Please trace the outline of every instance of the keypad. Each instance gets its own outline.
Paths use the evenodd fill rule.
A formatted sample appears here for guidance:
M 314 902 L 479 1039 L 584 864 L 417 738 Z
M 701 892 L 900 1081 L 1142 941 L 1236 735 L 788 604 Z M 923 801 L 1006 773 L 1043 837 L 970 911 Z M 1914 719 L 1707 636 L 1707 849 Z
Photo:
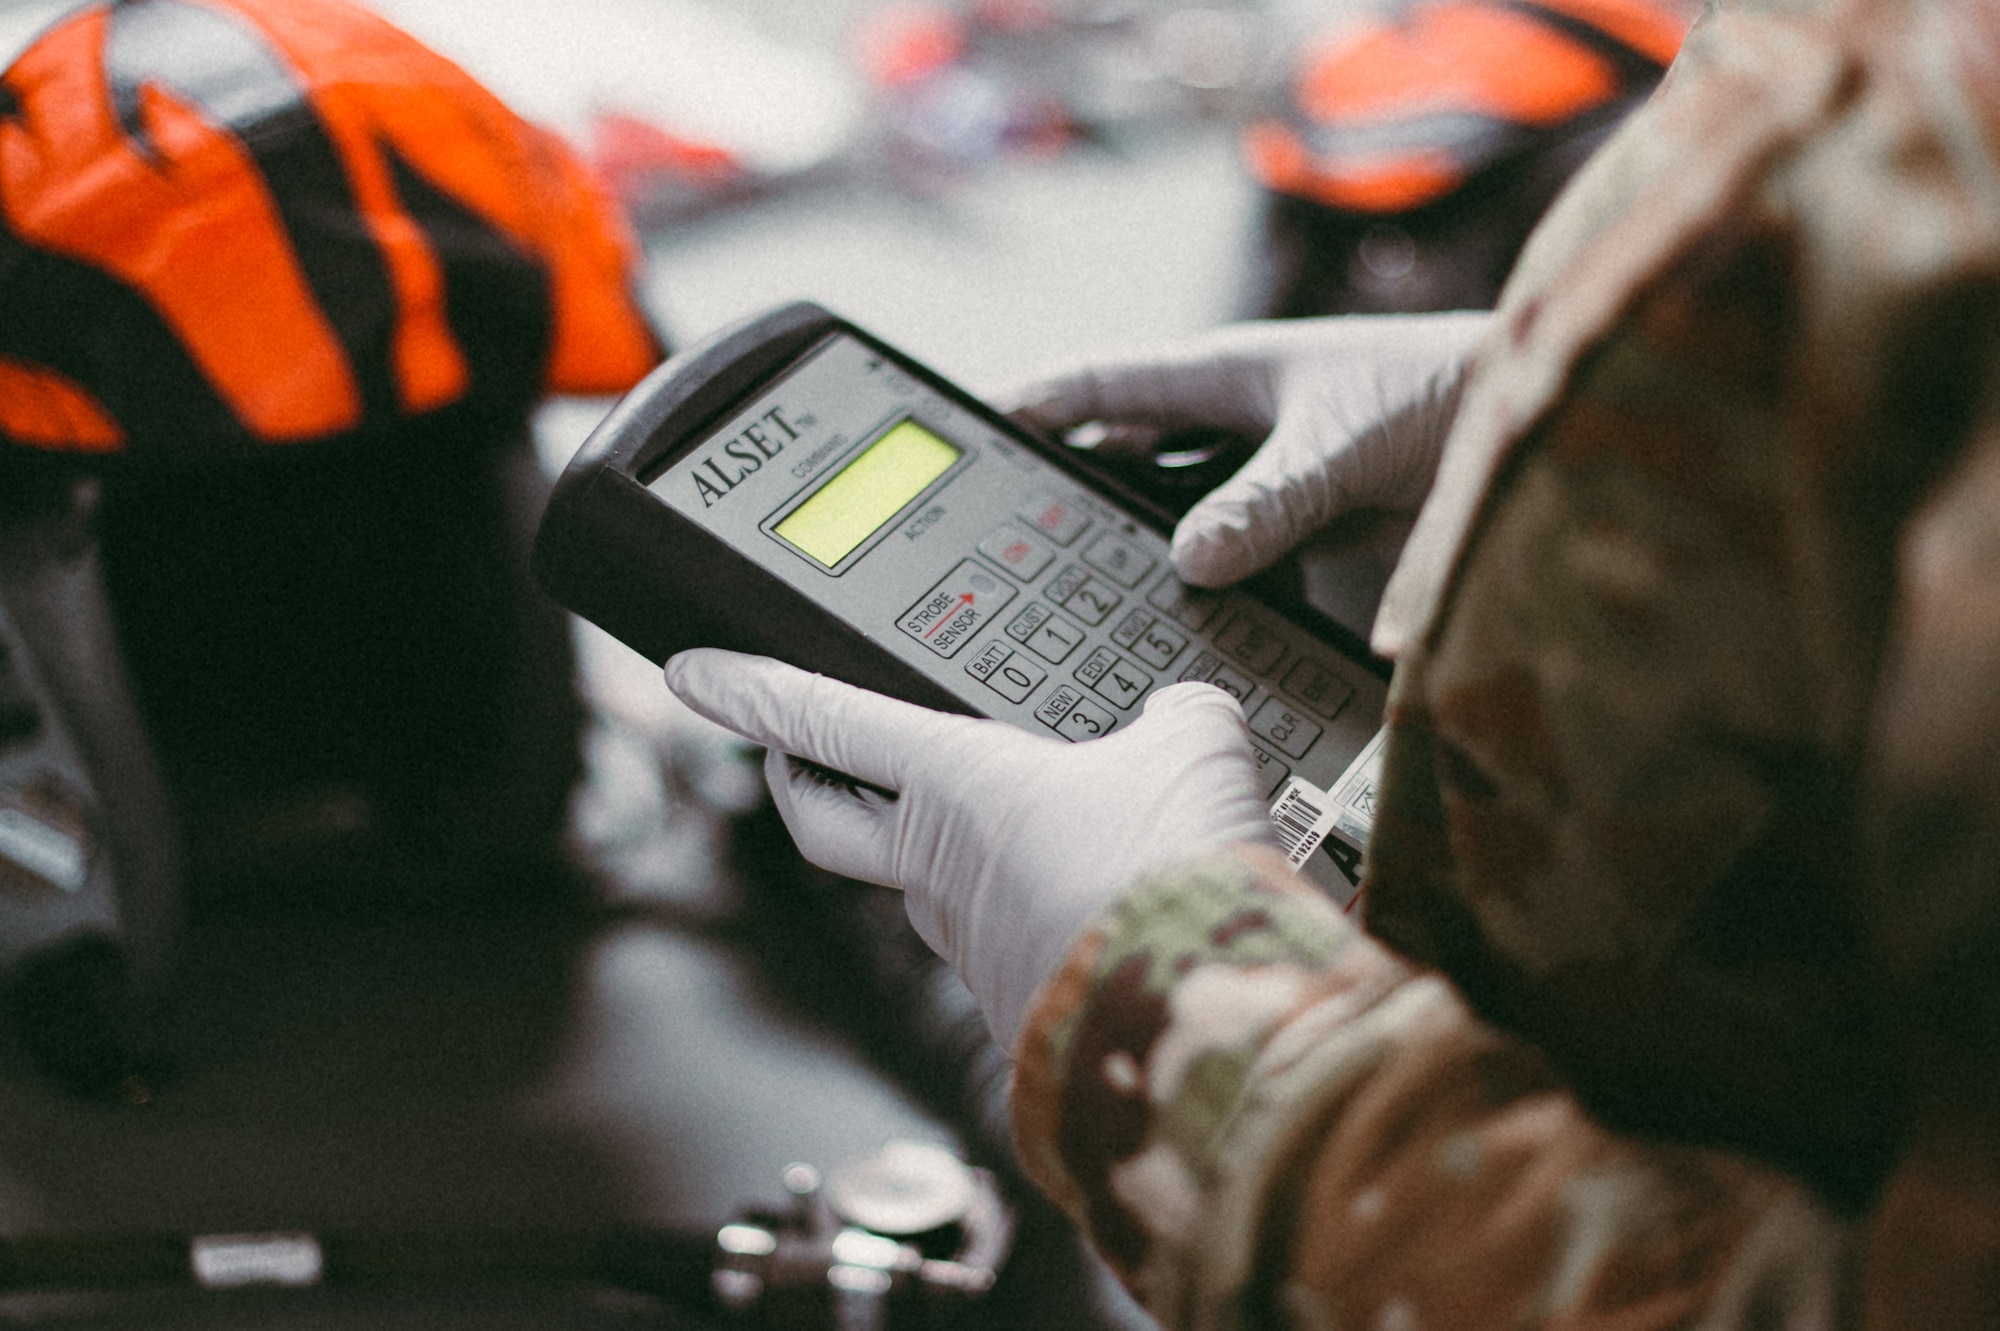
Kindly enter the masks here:
M 1038 494 L 980 540 L 975 551 L 898 619 L 898 628 L 942 657 L 976 645 L 965 657 L 964 672 L 1004 700 L 1031 708 L 1039 723 L 1068 740 L 1082 742 L 1114 731 L 1158 685 L 1201 680 L 1225 691 L 1242 704 L 1253 737 L 1260 793 L 1273 799 L 1354 692 L 1353 685 L 1287 626 L 1237 595 L 1187 588 L 1157 554 L 1127 529 L 1099 525 L 1091 510 L 1053 493 Z

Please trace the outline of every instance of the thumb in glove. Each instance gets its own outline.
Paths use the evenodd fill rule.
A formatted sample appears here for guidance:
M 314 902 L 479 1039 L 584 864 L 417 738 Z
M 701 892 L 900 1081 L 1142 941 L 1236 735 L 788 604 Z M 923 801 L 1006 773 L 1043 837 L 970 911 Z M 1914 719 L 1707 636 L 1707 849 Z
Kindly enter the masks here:
M 1222 328 L 1160 350 L 1072 366 L 1003 396 L 1017 422 L 1056 435 L 1087 422 L 1176 430 L 1197 427 L 1217 428 L 1264 441 L 1240 471 L 1189 510 L 1176 529 L 1171 554 L 1182 579 L 1197 586 L 1221 586 L 1258 572 L 1345 511 L 1373 507 L 1414 510 L 1428 491 L 1477 345 L 1492 318 L 1487 312 L 1367 316 L 1243 324 Z
M 903 889 L 913 927 L 962 976 L 1002 1045 L 1011 1049 L 1035 992 L 1056 970 L 1083 927 L 1144 873 L 1240 843 L 1275 845 L 1241 710 L 1226 693 L 1204 684 L 1173 685 L 1150 696 L 1141 715 L 1104 738 L 1081 744 L 1028 733 L 1005 723 L 936 713 L 762 658 L 706 649 L 676 655 L 667 665 L 667 683 L 692 709 L 770 749 L 766 770 L 778 810 L 806 858 L 836 873 Z

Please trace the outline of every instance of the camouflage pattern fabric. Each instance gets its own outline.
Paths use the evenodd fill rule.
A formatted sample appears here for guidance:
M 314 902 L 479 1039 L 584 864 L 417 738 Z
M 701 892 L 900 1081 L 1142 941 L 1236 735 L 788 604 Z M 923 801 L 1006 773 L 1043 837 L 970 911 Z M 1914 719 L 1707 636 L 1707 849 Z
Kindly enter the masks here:
M 1038 1005 L 1022 1047 L 1016 1114 L 1026 1155 L 1170 1327 L 2000 1327 L 2000 680 L 2000 4 L 1859 0 L 1711 10 L 1653 100 L 1580 175 L 1522 257 L 1376 633 L 1397 659 L 1384 796 L 1367 862 L 1368 937 L 1265 863 L 1225 860 L 1146 883 L 1095 927 Z
M 1784 1176 L 1717 1151 L 1635 1143 L 1592 1123 L 1537 1051 L 1476 1018 L 1443 980 L 1394 957 L 1266 853 L 1250 850 L 1141 883 L 1087 938 L 1043 995 L 1017 1067 L 1016 1124 L 1029 1171 L 1077 1218 L 1164 1327 L 1218 1329 L 1296 1327 L 1306 1331 L 1545 1327 L 1829 1327 L 1852 1249 L 1847 1230 Z

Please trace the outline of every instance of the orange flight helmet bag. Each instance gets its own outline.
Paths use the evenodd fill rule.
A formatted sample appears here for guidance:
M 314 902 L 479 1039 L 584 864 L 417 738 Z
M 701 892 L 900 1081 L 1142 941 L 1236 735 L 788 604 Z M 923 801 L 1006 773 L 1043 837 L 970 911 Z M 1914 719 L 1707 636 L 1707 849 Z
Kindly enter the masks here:
M 1686 33 L 1688 17 L 1653 0 L 1414 0 L 1376 16 L 1335 24 L 1302 49 L 1280 109 L 1248 127 L 1242 141 L 1248 167 L 1271 199 L 1270 288 L 1258 313 L 1276 315 L 1475 307 L 1491 303 L 1524 238 L 1566 178 L 1625 115 L 1651 93 Z
M 334 0 L 125 0 L 83 8 L 44 33 L 0 77 L 0 439 L 37 449 L 172 461 L 367 433 L 453 406 L 523 408 L 546 392 L 612 393 L 634 383 L 661 355 L 660 343 L 632 295 L 636 249 L 621 220 L 564 143 L 518 117 L 459 68 L 368 11 Z

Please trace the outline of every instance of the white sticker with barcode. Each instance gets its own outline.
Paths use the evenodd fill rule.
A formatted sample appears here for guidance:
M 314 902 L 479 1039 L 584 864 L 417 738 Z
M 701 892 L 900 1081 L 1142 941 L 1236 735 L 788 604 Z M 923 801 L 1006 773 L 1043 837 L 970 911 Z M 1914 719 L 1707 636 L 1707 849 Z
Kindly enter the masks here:
M 1382 752 L 1387 732 L 1384 727 L 1374 737 L 1328 791 L 1295 776 L 1287 781 L 1269 811 L 1284 854 L 1294 868 L 1301 867 L 1330 834 L 1361 851 L 1373 826 L 1380 785 Z
M 1328 794 L 1296 776 L 1286 782 L 1269 812 L 1282 849 L 1293 869 L 1302 866 L 1334 827 L 1334 814 Z

